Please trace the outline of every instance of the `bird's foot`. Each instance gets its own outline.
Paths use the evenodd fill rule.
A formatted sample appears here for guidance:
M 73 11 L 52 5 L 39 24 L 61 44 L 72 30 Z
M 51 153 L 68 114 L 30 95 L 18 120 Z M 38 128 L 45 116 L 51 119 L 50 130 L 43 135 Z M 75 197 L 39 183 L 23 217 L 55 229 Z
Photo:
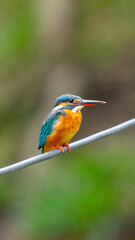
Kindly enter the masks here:
M 65 155 L 64 148 L 63 147 L 65 146 L 68 148 L 68 152 L 70 152 L 70 146 L 67 144 L 62 145 L 64 146 L 62 147 L 60 146 L 55 146 L 56 149 L 61 149 L 61 150 L 64 156 L 64 153 Z
M 65 151 L 64 153 L 64 148 L 60 146 L 55 146 L 56 149 L 61 149 L 61 150 L 64 156 Z
M 71 149 L 70 148 L 69 144 L 65 144 L 62 146 L 66 146 L 68 148 L 68 152 L 70 152 Z

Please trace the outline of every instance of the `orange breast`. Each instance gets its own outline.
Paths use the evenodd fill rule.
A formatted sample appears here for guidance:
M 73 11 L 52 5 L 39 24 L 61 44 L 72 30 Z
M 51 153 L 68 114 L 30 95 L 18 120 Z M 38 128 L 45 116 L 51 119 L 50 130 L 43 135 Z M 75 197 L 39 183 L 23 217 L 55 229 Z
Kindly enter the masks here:
M 75 134 L 76 134 L 80 127 L 82 119 L 82 115 L 80 111 L 74 113 L 70 110 L 66 109 L 65 111 L 67 112 L 67 116 L 61 115 L 57 123 L 54 125 L 52 133 L 50 136 L 48 136 L 46 143 L 44 147 L 44 152 L 47 152 L 52 150 L 55 149 L 55 146 L 63 146 L 64 144 L 68 144 L 71 140 Z

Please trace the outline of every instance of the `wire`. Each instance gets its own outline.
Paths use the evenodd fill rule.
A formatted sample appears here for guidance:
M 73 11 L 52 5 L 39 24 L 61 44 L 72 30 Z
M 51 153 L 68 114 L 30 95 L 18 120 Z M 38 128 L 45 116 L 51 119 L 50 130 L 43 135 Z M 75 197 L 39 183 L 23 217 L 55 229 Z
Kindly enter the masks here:
M 121 131 L 134 125 L 135 125 L 135 118 L 128 121 L 122 123 L 106 130 L 104 130 L 95 134 L 80 140 L 69 144 L 71 150 L 78 148 L 86 144 L 94 142 L 102 138 L 109 136 L 113 134 Z M 32 165 L 49 159 L 59 155 L 61 154 L 61 150 L 60 149 L 56 149 L 56 150 L 51 151 L 43 154 L 32 157 L 14 164 L 4 167 L 0 169 L 0 175 L 4 175 L 4 174 L 18 170 Z M 68 151 L 67 147 L 64 147 L 64 151 L 66 152 Z

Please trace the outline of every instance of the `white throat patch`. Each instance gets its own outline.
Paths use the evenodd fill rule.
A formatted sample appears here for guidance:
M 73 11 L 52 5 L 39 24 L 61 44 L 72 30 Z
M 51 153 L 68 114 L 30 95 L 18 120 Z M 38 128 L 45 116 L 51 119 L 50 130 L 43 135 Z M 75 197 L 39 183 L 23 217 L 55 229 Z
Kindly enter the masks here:
M 81 110 L 84 106 L 75 106 L 77 107 L 73 108 L 72 112 L 74 113 Z M 54 111 L 58 110 L 64 107 L 61 105 L 59 105 L 57 106 L 52 110 Z
M 75 113 L 76 112 L 81 110 L 84 106 L 77 106 L 71 111 Z

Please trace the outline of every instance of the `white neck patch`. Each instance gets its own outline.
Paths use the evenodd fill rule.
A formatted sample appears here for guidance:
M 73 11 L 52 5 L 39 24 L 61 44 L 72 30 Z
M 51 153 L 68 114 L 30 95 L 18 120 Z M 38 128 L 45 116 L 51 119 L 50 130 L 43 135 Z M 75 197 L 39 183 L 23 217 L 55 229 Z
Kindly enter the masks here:
M 77 107 L 73 108 L 72 112 L 74 113 L 81 110 L 84 106 L 75 106 Z M 63 108 L 63 106 L 61 105 L 56 106 L 54 109 L 53 107 L 53 111 L 56 111 Z
M 54 109 L 53 107 L 53 111 L 55 111 L 60 109 L 64 106 L 61 105 L 56 106 Z

